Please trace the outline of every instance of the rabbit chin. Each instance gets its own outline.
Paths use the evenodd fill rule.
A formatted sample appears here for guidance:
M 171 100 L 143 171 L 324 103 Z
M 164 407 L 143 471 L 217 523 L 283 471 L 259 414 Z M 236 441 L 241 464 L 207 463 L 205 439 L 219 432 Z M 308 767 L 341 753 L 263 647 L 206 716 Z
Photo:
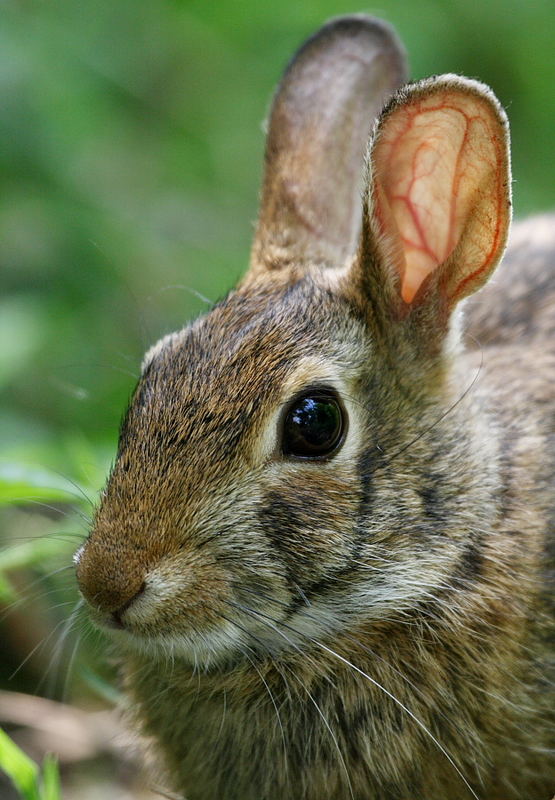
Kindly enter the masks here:
M 311 607 L 308 614 L 303 610 L 297 613 L 285 624 L 262 611 L 253 611 L 254 617 L 241 618 L 240 622 L 222 620 L 217 624 L 197 630 L 185 627 L 181 630 L 172 630 L 161 621 L 155 625 L 151 622 L 147 626 L 132 618 L 130 611 L 125 614 L 122 626 L 115 626 L 109 617 L 91 611 L 91 616 L 96 625 L 108 633 L 120 650 L 135 654 L 152 661 L 187 664 L 196 670 L 228 669 L 246 661 L 251 663 L 261 657 L 278 658 L 289 653 L 299 653 L 309 645 L 347 627 L 350 620 L 350 614 L 334 609 L 334 604 L 321 603 Z M 257 624 L 260 619 L 272 620 L 270 627 L 266 624 Z
M 243 635 L 229 623 L 223 623 L 220 627 L 204 631 L 178 632 L 163 631 L 147 634 L 134 632 L 132 628 L 116 629 L 110 628 L 110 637 L 122 648 L 131 651 L 149 659 L 166 663 L 178 661 L 186 663 L 196 669 L 208 669 L 236 662 L 242 659 L 247 649 Z

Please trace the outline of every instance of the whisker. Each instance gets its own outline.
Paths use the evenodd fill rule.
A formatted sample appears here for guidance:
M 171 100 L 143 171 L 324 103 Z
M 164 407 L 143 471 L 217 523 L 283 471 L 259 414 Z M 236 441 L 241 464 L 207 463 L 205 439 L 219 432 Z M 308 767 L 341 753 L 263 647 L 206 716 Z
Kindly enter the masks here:
M 226 716 L 227 712 L 227 691 L 224 686 L 222 693 L 223 693 L 223 708 L 222 717 L 216 739 L 216 741 L 219 741 L 223 730 Z
M 464 399 L 468 395 L 475 385 L 482 370 L 484 357 L 482 350 L 481 357 L 481 361 L 472 380 L 468 386 L 454 403 L 431 424 L 401 448 L 385 459 L 383 465 L 389 465 L 391 462 L 425 436 L 446 418 Z M 376 468 L 379 469 L 381 465 L 379 463 Z
M 140 377 L 137 373 L 116 365 L 109 362 L 103 362 L 87 361 L 87 368 L 99 368 L 103 370 L 105 369 L 125 375 L 132 378 L 135 382 Z M 79 369 L 83 367 L 83 363 L 69 362 L 59 364 L 60 371 L 67 372 L 67 370 Z M 143 348 L 144 350 L 146 346 L 146 342 Z M 118 352 L 115 348 L 113 352 Z
M 63 529 L 59 531 L 48 531 L 47 533 L 36 535 L 32 534 L 24 536 L 20 535 L 10 536 L 10 544 L 3 547 L 3 554 L 19 545 L 36 541 L 55 540 L 67 541 L 68 544 L 73 544 L 73 539 L 83 540 L 86 534 L 81 531 L 69 531 Z
M 0 616 L 0 623 L 2 623 L 13 614 L 26 605 L 32 603 L 40 598 L 47 598 L 52 595 L 57 595 L 59 592 L 58 588 L 54 588 L 47 590 L 40 590 L 30 594 L 28 591 L 26 593 L 14 600 L 6 606 L 4 611 Z M 43 582 L 47 576 L 42 576 L 30 584 L 30 587 Z M 59 573 L 67 569 L 71 569 L 71 565 L 52 572 L 50 575 Z
M 80 495 L 93 509 L 95 504 L 80 485 L 75 481 L 66 475 L 61 472 L 56 470 L 51 470 L 56 474 L 57 474 L 73 486 L 77 491 L 77 496 Z
M 175 285 L 167 285 L 157 290 L 154 295 L 147 297 L 147 301 L 153 300 L 152 298 L 168 291 L 177 290 L 187 291 L 193 296 L 200 300 L 211 308 L 214 306 L 214 302 L 193 288 L 183 285 L 173 284 Z
M 242 607 L 245 612 L 267 621 L 272 630 L 281 635 L 292 644 L 291 640 L 275 626 L 278 624 L 310 642 L 337 659 L 355 671 L 391 699 L 429 738 L 451 765 L 475 800 L 479 800 L 478 796 L 474 791 L 459 767 L 450 754 L 423 722 L 401 701 L 380 683 L 350 661 L 315 638 L 306 635 L 284 622 L 280 622 L 258 610 Z
M 302 654 L 301 648 L 296 644 L 274 625 L 272 622 L 276 623 L 277 621 L 270 617 L 259 612 L 234 601 L 226 600 L 227 604 L 240 610 L 248 614 L 255 614 L 264 618 L 265 618 L 267 626 L 280 636 L 286 640 L 297 652 Z
M 166 790 L 161 788 L 156 785 L 150 785 L 149 788 L 153 793 L 157 794 L 161 797 L 165 798 L 168 800 L 185 800 L 184 795 L 179 795 L 172 793 L 170 793 Z
M 282 738 L 284 759 L 283 763 L 286 770 L 288 773 L 288 754 L 285 733 L 278 706 L 271 690 L 261 671 L 257 666 L 253 659 L 252 659 L 245 653 L 246 657 L 259 676 L 269 696 L 275 711 Z
M 27 504 L 37 506 L 51 511 L 60 516 L 69 517 L 76 509 L 71 506 L 67 509 L 56 506 L 46 502 L 43 500 L 36 499 L 36 496 L 32 495 L 26 495 L 18 498 L 14 498 L 14 502 L 24 501 Z
M 455 770 L 464 783 L 467 788 L 475 799 L 479 800 L 479 798 L 470 785 L 462 772 L 452 757 L 439 741 L 419 718 L 403 703 L 377 681 L 351 662 L 322 643 L 316 640 L 311 640 L 329 654 L 334 656 L 353 669 L 383 692 L 416 723 L 431 740 L 444 756 Z
M 347 766 L 337 739 L 327 719 L 309 690 L 300 680 L 293 670 L 289 670 L 293 676 L 305 691 L 309 699 L 312 703 L 323 722 L 333 742 L 339 758 L 340 763 L 346 778 L 349 794 L 352 800 L 354 800 L 354 793 Z
M 425 693 L 399 669 L 385 659 L 374 650 L 368 646 L 363 644 L 359 640 L 342 630 L 342 636 L 383 664 L 402 679 L 419 697 L 425 698 Z M 463 729 L 458 725 L 443 712 L 438 710 L 439 715 L 451 726 L 455 728 L 460 734 L 464 733 Z M 286 609 L 288 608 L 286 603 L 263 593 L 259 593 L 259 596 Z M 302 615 L 317 623 L 320 622 L 315 616 L 304 610 Z M 396 619 L 391 621 L 396 623 L 401 622 L 401 624 L 414 624 Z M 244 591 L 256 592 L 246 587 L 241 587 Z
M 66 623 L 66 620 L 60 620 L 50 633 L 38 642 L 21 662 L 8 678 L 8 680 L 13 680 L 15 677 L 25 665 L 41 647 L 45 646 L 62 624 Z
M 67 639 L 71 631 L 74 626 L 79 613 L 84 605 L 84 600 L 79 598 L 76 604 L 74 600 L 58 605 L 70 605 L 74 606 L 73 610 L 65 622 L 59 637 L 53 650 L 43 677 L 37 688 L 40 689 L 48 674 L 51 673 L 52 677 L 49 683 L 48 695 L 54 695 L 54 682 L 57 676 L 64 647 Z
M 279 629 L 271 624 L 269 620 L 274 618 L 267 617 L 267 615 L 262 615 L 267 618 L 262 620 L 262 623 L 275 632 L 289 644 L 293 648 L 302 655 L 305 660 L 308 660 L 318 668 L 317 662 L 316 662 Z M 226 604 L 235 608 L 252 617 L 253 613 L 261 613 L 241 604 L 226 599 Z M 337 687 L 329 676 L 323 675 L 324 679 L 337 691 Z M 249 636 L 261 644 L 263 653 L 267 648 L 251 633 L 247 631 Z M 277 665 L 274 661 L 274 665 L 277 669 Z M 293 632 L 300 634 L 293 629 Z M 274 619 L 273 621 L 277 623 Z M 234 622 L 233 624 L 238 624 Z

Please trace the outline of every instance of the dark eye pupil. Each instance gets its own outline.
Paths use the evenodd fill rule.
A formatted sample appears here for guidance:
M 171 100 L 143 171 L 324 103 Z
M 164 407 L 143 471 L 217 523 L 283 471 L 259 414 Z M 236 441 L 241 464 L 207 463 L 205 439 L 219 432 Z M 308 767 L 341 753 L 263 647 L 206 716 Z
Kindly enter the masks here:
M 287 455 L 309 458 L 320 458 L 330 454 L 338 445 L 342 438 L 343 426 L 343 415 L 338 401 L 334 394 L 312 392 L 296 399 L 285 416 L 283 435 L 283 452 Z

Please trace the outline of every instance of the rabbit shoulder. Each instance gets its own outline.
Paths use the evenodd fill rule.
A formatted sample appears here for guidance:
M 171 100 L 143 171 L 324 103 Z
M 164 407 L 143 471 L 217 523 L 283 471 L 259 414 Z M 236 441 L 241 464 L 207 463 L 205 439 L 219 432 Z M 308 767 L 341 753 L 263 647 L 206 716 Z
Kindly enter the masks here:
M 551 352 L 555 352 L 555 215 L 546 213 L 513 223 L 506 252 L 495 274 L 487 285 L 467 302 L 465 310 L 465 328 L 470 335 L 467 342 L 469 347 L 486 347 L 498 345 L 513 345 L 526 347 L 538 344 Z

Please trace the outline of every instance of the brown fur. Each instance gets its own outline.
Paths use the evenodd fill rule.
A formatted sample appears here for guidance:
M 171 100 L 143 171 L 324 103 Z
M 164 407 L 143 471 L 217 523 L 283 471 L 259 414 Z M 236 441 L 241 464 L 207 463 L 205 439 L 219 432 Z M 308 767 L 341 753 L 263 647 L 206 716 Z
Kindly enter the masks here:
M 122 428 L 117 460 L 77 567 L 79 583 L 98 623 L 111 626 L 120 655 L 133 718 L 151 740 L 173 786 L 190 800 L 466 800 L 548 800 L 555 788 L 552 643 L 553 497 L 555 344 L 552 333 L 555 248 L 535 245 L 533 221 L 487 288 L 466 304 L 470 347 L 464 352 L 459 340 L 460 317 L 435 272 L 408 308 L 398 300 L 395 247 L 375 229 L 373 191 L 367 200 L 357 254 L 353 258 L 349 220 L 340 209 L 332 227 L 346 231 L 345 251 L 350 264 L 325 268 L 326 256 L 313 260 L 314 246 L 336 254 L 334 241 L 303 242 L 305 214 L 287 218 L 294 244 L 283 259 L 257 257 L 275 225 L 283 235 L 283 216 L 264 204 L 251 269 L 242 284 L 206 316 L 152 349 Z M 315 383 L 335 386 L 350 419 L 344 445 L 331 459 L 316 462 L 289 459 L 280 453 L 280 411 L 296 393 Z M 423 84 L 416 91 L 460 92 L 457 79 Z M 322 48 L 355 23 L 325 29 Z M 462 267 L 451 257 L 450 285 L 460 286 Z M 546 299 L 535 314 L 537 291 Z M 463 88 L 483 98 L 475 83 Z M 288 80 L 298 78 L 293 61 Z M 356 25 L 373 25 L 359 16 Z

